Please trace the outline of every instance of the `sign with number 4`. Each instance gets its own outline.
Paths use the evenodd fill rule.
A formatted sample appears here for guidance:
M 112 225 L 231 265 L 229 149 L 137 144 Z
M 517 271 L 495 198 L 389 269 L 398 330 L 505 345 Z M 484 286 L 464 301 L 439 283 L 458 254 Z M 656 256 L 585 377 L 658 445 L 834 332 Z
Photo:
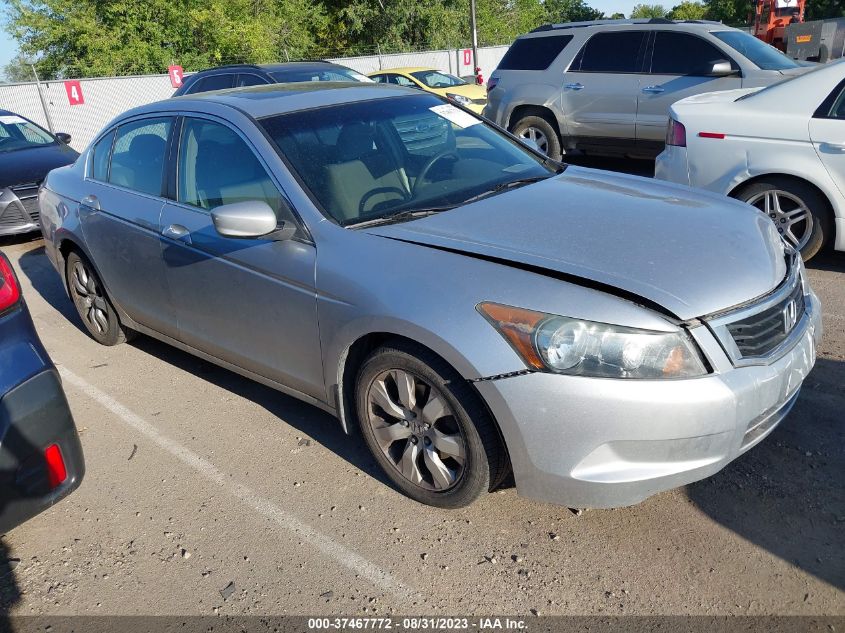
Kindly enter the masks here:
M 71 81 L 65 81 L 64 85 L 67 95 L 69 103 L 72 106 L 84 104 L 84 97 L 82 91 L 80 82 L 76 80 Z

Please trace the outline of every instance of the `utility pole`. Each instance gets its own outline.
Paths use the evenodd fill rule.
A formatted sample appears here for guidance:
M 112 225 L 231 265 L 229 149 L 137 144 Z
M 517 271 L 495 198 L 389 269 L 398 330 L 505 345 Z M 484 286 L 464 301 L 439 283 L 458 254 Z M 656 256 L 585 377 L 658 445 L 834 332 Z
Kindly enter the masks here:
M 52 122 L 44 95 L 42 91 L 42 86 L 40 81 L 34 64 L 30 64 L 31 68 L 36 80 L 37 88 L 42 106 L 48 126 L 49 131 L 54 134 L 55 133 Z
M 476 16 L 476 0 L 470 0 L 470 19 L 471 33 L 472 49 L 474 74 L 476 77 L 476 83 L 480 72 L 477 47 L 478 47 L 477 27 Z

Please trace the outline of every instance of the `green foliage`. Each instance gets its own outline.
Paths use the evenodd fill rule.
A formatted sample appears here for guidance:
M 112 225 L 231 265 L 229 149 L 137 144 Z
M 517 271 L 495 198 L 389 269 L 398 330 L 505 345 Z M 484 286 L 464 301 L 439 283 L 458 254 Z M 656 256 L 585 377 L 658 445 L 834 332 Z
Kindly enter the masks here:
M 618 13 L 613 13 L 610 17 L 610 19 L 625 19 L 625 15 L 626 14 L 617 12 Z
M 652 5 L 648 4 L 638 4 L 634 6 L 630 18 L 666 18 L 670 12 L 662 5 L 656 4 Z
M 703 4 L 696 1 L 685 0 L 678 5 L 672 8 L 669 17 L 674 20 L 701 20 L 705 18 L 707 11 L 707 7 Z
M 555 23 L 575 21 L 584 21 L 604 18 L 604 13 L 591 7 L 583 0 L 545 0 L 546 19 L 548 22 Z
M 4 76 L 7 81 L 12 83 L 23 82 L 30 82 L 35 80 L 30 64 L 30 60 L 21 55 L 17 55 L 6 65 L 2 69 L 0 76 Z
M 752 11 L 752 3 L 748 0 L 703 0 L 706 7 L 706 18 L 712 20 L 720 21 L 726 24 L 733 25 L 743 25 L 748 23 L 748 18 Z

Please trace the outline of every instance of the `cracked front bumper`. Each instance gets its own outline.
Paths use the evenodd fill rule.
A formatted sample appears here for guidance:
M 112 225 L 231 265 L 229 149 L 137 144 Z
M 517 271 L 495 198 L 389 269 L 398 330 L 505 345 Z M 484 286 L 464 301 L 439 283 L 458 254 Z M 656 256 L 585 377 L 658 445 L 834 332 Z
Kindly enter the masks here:
M 536 373 L 474 383 L 500 426 L 509 451 L 519 495 L 573 507 L 607 508 L 634 504 L 650 495 L 709 477 L 767 436 L 791 409 L 801 385 L 815 363 L 815 347 L 822 334 L 819 299 L 812 295 L 802 334 L 792 348 L 771 364 L 734 368 L 718 362 L 716 373 L 690 380 L 618 380 Z

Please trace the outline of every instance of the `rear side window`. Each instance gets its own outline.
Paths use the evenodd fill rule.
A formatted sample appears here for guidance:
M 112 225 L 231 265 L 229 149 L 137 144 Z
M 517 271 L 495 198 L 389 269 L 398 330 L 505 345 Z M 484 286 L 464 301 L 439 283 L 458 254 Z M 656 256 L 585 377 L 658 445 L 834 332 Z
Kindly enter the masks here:
M 238 75 L 237 87 L 242 87 L 258 85 L 264 85 L 268 83 L 268 81 L 261 77 L 257 75 L 249 73 L 243 73 Z
M 696 36 L 677 32 L 662 31 L 656 33 L 651 65 L 651 73 L 656 74 L 681 75 L 706 75 L 713 63 L 721 60 L 730 61 L 726 54 L 711 44 Z
M 515 41 L 505 54 L 498 66 L 498 70 L 546 70 L 574 37 L 570 35 L 555 35 L 550 36 L 520 39 Z
M 234 74 L 220 74 L 205 77 L 200 79 L 192 86 L 188 92 L 190 94 L 209 91 L 231 88 L 233 86 Z
M 91 173 L 91 178 L 104 182 L 108 180 L 108 173 L 109 161 L 113 140 L 116 132 L 113 130 L 107 134 L 94 146 Z
M 163 174 L 164 158 L 171 122 L 171 118 L 156 118 L 135 121 L 122 126 L 118 129 L 112 156 L 109 182 L 140 192 L 161 197 Z
M 642 51 L 646 33 L 642 31 L 627 31 L 597 33 L 590 38 L 573 61 L 569 71 L 612 73 L 633 73 L 640 72 L 642 65 Z

